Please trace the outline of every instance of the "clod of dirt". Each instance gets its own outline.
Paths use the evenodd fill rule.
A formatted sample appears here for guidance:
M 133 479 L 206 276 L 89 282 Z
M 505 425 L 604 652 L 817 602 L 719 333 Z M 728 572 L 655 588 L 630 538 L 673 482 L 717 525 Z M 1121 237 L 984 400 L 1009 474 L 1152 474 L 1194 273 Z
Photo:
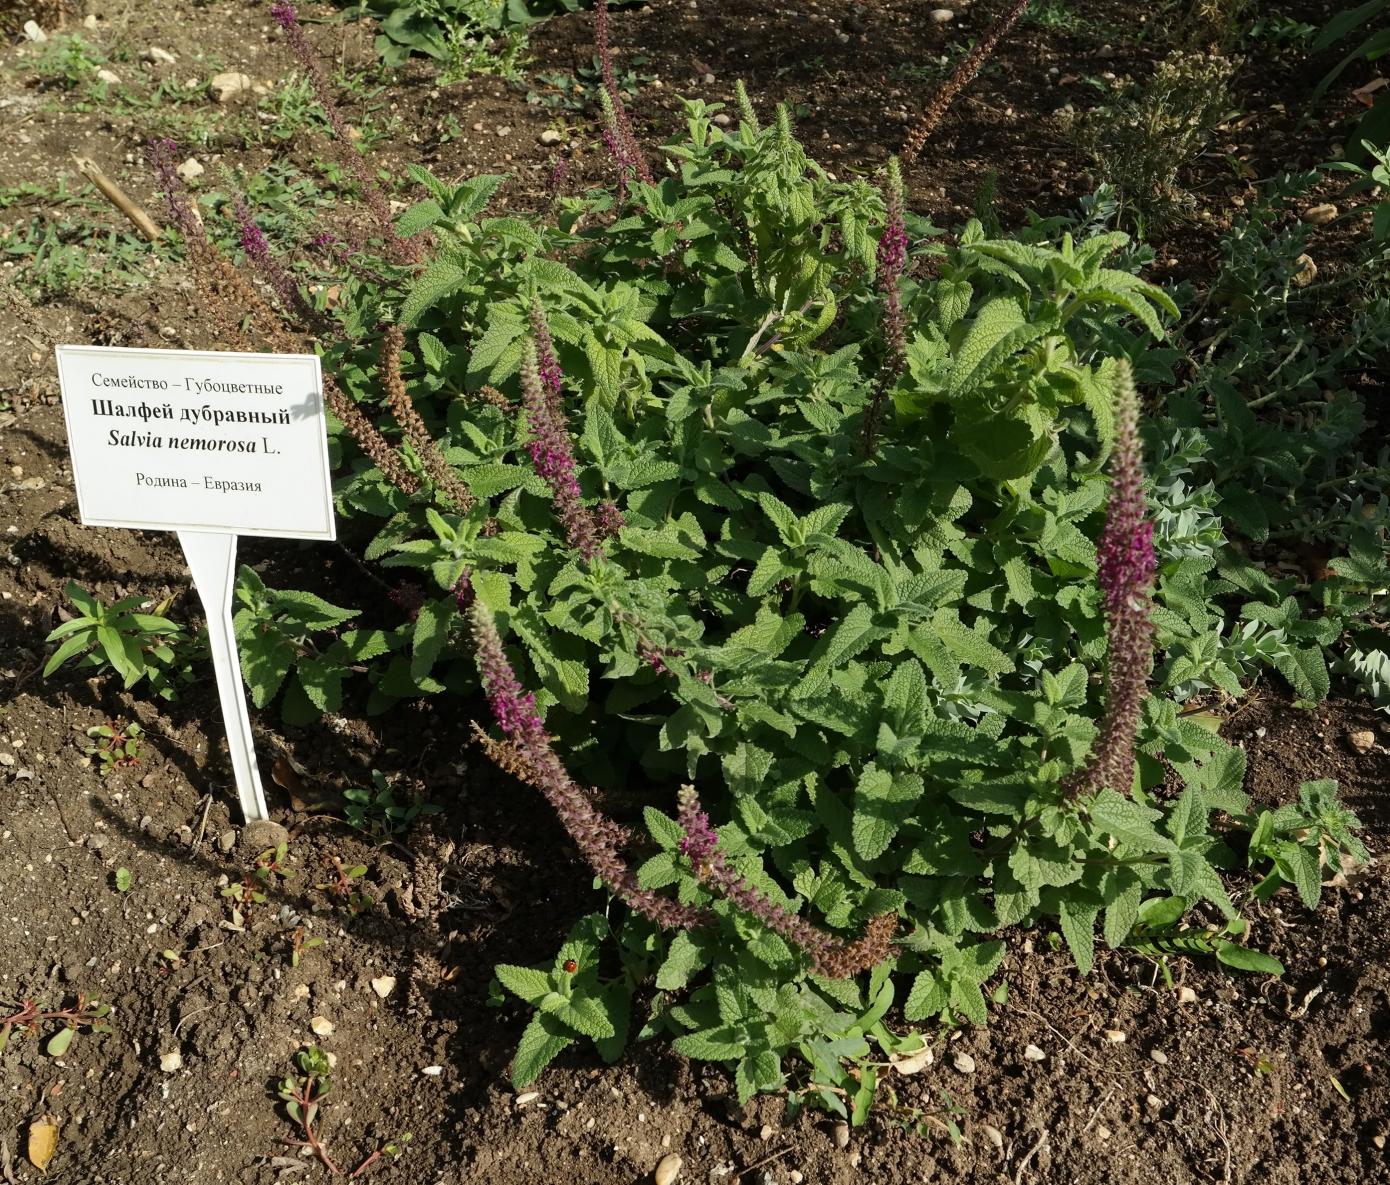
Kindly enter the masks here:
M 276 848 L 279 844 L 288 842 L 288 832 L 283 826 L 270 820 L 252 820 L 241 832 L 241 850 L 243 854 L 253 857 L 269 849 Z
M 1359 753 L 1367 753 L 1375 746 L 1376 740 L 1375 733 L 1370 729 L 1352 730 L 1347 736 L 1348 744 Z
M 682 1158 L 678 1154 L 672 1153 L 662 1158 L 657 1165 L 653 1175 L 654 1185 L 671 1185 L 678 1177 L 683 1164 Z
M 1302 217 L 1304 221 L 1311 225 L 1322 226 L 1334 220 L 1338 214 L 1338 207 L 1331 203 L 1322 203 L 1311 207 L 1304 211 Z

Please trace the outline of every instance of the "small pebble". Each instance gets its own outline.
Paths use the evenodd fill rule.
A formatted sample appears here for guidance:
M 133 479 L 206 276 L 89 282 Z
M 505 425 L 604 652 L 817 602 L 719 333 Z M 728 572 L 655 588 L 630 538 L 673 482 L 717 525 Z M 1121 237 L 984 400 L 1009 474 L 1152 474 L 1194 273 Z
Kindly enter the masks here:
M 423 1067 L 421 1071 L 425 1076 L 436 1077 L 440 1077 L 443 1072 L 443 1067 L 436 1065 Z
M 529 1091 L 521 1094 L 517 1095 L 514 1101 L 516 1107 L 520 1108 L 525 1106 L 539 1098 L 539 1092 L 535 1091 Z
M 219 835 L 217 841 L 217 845 L 221 852 L 225 853 L 229 853 L 235 848 L 237 836 L 234 829 L 228 829 Z
M 671 1185 L 678 1177 L 684 1162 L 678 1154 L 670 1153 L 662 1158 L 658 1163 L 653 1174 L 654 1185 Z
M 1103 1034 L 1105 1041 L 1112 1044 L 1117 1044 L 1124 1043 L 1127 1039 L 1127 1035 L 1124 1031 L 1116 1029 L 1106 1029 Z
M 765 1142 L 770 1140 L 774 1133 L 773 1127 L 769 1124 L 764 1124 L 761 1128 L 759 1134 L 760 1139 Z
M 177 1050 L 160 1056 L 160 1067 L 163 1072 L 168 1073 L 172 1073 L 180 1069 L 184 1063 L 181 1055 Z
M 930 18 L 934 23 L 943 24 L 948 23 L 954 20 L 955 14 L 951 9 L 939 8 L 930 11 Z
M 1162 1105 L 1162 1100 L 1155 1094 L 1149 1093 L 1146 1097 L 1146 1106 L 1152 1111 L 1157 1111 L 1161 1109 Z
M 544 145 L 557 145 L 563 141 L 563 134 L 557 130 L 552 128 L 548 128 L 539 133 L 539 142 Z
M 1169 1059 L 1165 1052 L 1159 1049 L 1152 1049 L 1149 1054 L 1151 1060 L 1160 1065 L 1164 1065 L 1168 1064 Z
M 335 1030 L 334 1024 L 329 1020 L 322 1016 L 316 1016 L 311 1018 L 310 1025 L 311 1030 L 317 1035 L 321 1037 L 326 1037 L 332 1034 Z
M 791 1185 L 800 1185 L 804 1180 L 803 1174 L 798 1170 L 793 1169 L 788 1172 L 788 1180 Z M 1381 1136 L 1381 1146 L 1383 1146 L 1384 1140 Z
M 96 78 L 102 82 L 111 85 L 119 85 L 121 81 L 120 77 L 114 72 L 103 67 L 96 72 Z
M 732 123 L 731 119 L 727 114 L 720 112 L 713 116 L 712 122 L 721 127 L 727 127 Z
M 996 1151 L 1002 1152 L 1004 1147 L 1004 1141 L 1003 1136 L 999 1129 L 989 1124 L 981 1124 L 980 1128 L 990 1144 L 994 1147 Z
M 1026 1061 L 1039 1062 L 1045 1060 L 1046 1054 L 1041 1048 L 1034 1044 L 1030 1043 L 1024 1047 L 1023 1055 Z
M 840 1121 L 835 1125 L 834 1134 L 835 1144 L 842 1149 L 848 1146 L 850 1139 L 850 1131 L 849 1126 L 845 1121 Z
M 151 46 L 140 53 L 141 60 L 152 63 L 161 64 L 173 64 L 176 60 L 174 55 L 158 46 Z
M 1303 212 L 1302 219 L 1310 225 L 1321 226 L 1334 220 L 1338 215 L 1338 207 L 1331 203 L 1323 203 L 1311 207 Z
M 175 168 L 176 173 L 183 181 L 190 181 L 203 175 L 206 171 L 203 165 L 195 158 L 190 157 Z
M 1189 987 L 1184 986 L 1179 989 L 1178 998 L 1180 1004 L 1196 1003 L 1197 998 L 1197 993 Z
M 1367 753 L 1375 746 L 1376 738 L 1374 731 L 1366 729 L 1352 731 L 1347 735 L 1348 742 L 1353 749 L 1360 753 Z
M 973 1074 L 976 1070 L 976 1063 L 974 1058 L 969 1054 L 963 1051 L 954 1052 L 952 1059 L 954 1067 L 963 1074 Z

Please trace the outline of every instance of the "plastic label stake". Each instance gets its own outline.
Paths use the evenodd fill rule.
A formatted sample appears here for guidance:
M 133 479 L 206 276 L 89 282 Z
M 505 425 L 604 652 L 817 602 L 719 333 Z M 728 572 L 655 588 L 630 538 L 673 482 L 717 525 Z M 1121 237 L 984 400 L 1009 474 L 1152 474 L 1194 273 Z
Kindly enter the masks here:
M 209 532 L 179 531 L 177 535 L 192 574 L 193 582 L 203 606 L 222 715 L 242 813 L 247 822 L 269 818 L 255 755 L 253 736 L 244 691 L 238 650 L 232 620 L 232 606 L 235 577 L 236 535 Z
M 267 819 L 268 813 L 258 769 L 232 619 L 238 535 L 333 540 L 335 532 L 320 366 L 317 356 L 58 346 L 57 361 L 80 517 L 83 525 L 174 531 L 180 542 L 205 613 L 215 676 L 240 806 L 246 821 Z

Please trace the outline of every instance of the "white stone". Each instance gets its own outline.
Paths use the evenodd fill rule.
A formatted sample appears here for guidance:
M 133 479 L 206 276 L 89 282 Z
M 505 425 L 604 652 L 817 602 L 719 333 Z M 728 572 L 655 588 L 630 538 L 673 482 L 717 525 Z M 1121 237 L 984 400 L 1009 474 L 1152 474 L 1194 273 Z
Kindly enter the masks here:
M 678 1154 L 671 1153 L 659 1160 L 653 1175 L 654 1185 L 671 1185 L 678 1177 L 684 1162 Z
M 175 56 L 168 51 L 158 46 L 150 46 L 140 54 L 141 60 L 152 63 L 161 64 L 174 64 L 176 60 Z
M 168 1073 L 172 1073 L 180 1069 L 184 1063 L 180 1052 L 175 1051 L 161 1055 L 160 1062 L 160 1067 L 163 1072 Z
M 120 77 L 114 72 L 103 67 L 96 72 L 96 78 L 102 82 L 111 85 L 118 85 L 121 81 Z
M 233 70 L 216 74 L 209 81 L 209 92 L 217 103 L 227 102 L 251 88 L 252 80 L 248 75 Z
M 1023 1055 L 1026 1060 L 1034 1062 L 1040 1062 L 1044 1060 L 1046 1056 L 1045 1052 L 1038 1046 L 1030 1043 L 1024 1047 Z
M 371 988 L 377 996 L 383 999 L 388 997 L 397 985 L 397 979 L 393 976 L 384 976 L 371 979 Z
M 203 165 L 194 158 L 190 157 L 175 168 L 177 175 L 185 181 L 191 181 L 203 175 L 206 171 Z
M 563 141 L 563 134 L 557 130 L 552 128 L 548 128 L 539 133 L 539 142 L 544 145 L 556 145 Z
M 332 1034 L 335 1030 L 334 1024 L 329 1020 L 322 1016 L 314 1016 L 310 1022 L 310 1028 L 317 1035 L 321 1037 L 326 1037 Z
M 47 35 L 41 27 L 32 19 L 25 22 L 23 26 L 23 34 L 29 40 L 37 43 L 46 42 L 48 39 Z
M 939 24 L 944 24 L 953 21 L 955 17 L 954 11 L 944 8 L 939 8 L 931 11 L 929 15 L 932 21 Z
M 959 1051 L 954 1054 L 952 1059 L 954 1067 L 960 1072 L 964 1074 L 973 1074 L 976 1070 L 976 1063 L 971 1055 L 963 1051 Z

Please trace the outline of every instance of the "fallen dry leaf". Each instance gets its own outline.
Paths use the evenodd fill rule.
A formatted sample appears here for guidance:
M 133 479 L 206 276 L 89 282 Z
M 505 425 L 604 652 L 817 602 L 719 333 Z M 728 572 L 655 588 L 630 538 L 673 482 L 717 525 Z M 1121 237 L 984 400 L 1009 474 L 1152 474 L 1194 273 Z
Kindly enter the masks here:
M 28 1133 L 27 1156 L 31 1163 L 43 1173 L 56 1152 L 60 1127 L 52 1118 L 47 1116 L 30 1124 Z

